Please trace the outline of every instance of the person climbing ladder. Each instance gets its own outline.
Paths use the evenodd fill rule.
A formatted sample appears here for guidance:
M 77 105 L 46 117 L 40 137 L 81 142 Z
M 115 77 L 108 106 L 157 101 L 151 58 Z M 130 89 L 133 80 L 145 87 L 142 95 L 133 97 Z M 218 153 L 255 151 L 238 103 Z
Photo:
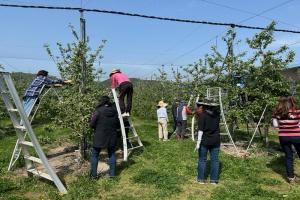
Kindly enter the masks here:
M 44 70 L 39 70 L 36 76 L 36 77 L 30 84 L 26 90 L 23 97 L 23 107 L 27 116 L 29 116 L 42 90 L 44 86 L 48 86 L 56 84 L 60 84 L 71 83 L 71 81 L 69 80 L 64 80 L 66 81 L 60 80 L 52 80 L 48 78 L 48 71 Z
M 113 69 L 109 76 L 110 76 L 111 82 L 111 87 L 114 88 L 118 88 L 119 92 L 119 101 L 121 112 L 123 117 L 129 117 L 131 112 L 132 105 L 133 87 L 133 86 L 130 80 L 127 75 L 121 72 L 120 69 Z M 125 101 L 124 103 L 125 95 L 127 99 L 127 104 L 125 108 Z

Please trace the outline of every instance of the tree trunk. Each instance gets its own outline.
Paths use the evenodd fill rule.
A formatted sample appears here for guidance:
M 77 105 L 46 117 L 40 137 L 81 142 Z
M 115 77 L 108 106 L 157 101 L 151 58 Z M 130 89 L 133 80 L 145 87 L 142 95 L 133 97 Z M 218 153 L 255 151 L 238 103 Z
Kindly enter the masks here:
M 87 139 L 85 135 L 86 134 L 83 134 L 80 139 L 80 148 L 79 146 L 80 152 L 81 160 L 87 160 L 88 157 L 87 152 Z
M 269 125 L 265 124 L 264 125 L 264 129 L 265 141 L 265 145 L 268 149 L 269 145 L 269 134 L 268 136 L 269 130 Z

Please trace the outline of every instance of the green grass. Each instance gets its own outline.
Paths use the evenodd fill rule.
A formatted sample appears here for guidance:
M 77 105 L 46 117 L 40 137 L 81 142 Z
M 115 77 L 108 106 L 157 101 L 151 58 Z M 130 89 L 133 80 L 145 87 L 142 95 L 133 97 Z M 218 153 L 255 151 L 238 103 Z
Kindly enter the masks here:
M 197 154 L 194 151 L 194 144 L 190 139 L 182 141 L 178 141 L 174 139 L 168 142 L 158 142 L 157 129 L 155 121 L 139 120 L 134 121 L 146 149 L 142 152 L 137 151 L 132 154 L 128 163 L 122 163 L 118 168 L 118 177 L 114 179 L 101 178 L 97 180 L 90 180 L 87 175 L 88 170 L 81 175 L 67 175 L 63 178 L 67 184 L 68 194 L 63 196 L 58 193 L 56 187 L 50 183 L 36 178 L 30 177 L 17 176 L 15 172 L 7 172 L 6 170 L 16 138 L 13 130 L 9 129 L 4 129 L 7 131 L 0 139 L 0 199 L 68 199 L 111 199 L 115 200 L 136 199 L 214 199 L 218 200 L 233 199 L 300 199 L 300 183 L 291 186 L 285 182 L 284 175 L 285 172 L 283 155 L 278 152 L 280 156 L 270 155 L 265 153 L 247 158 L 238 158 L 222 153 L 220 156 L 221 163 L 220 184 L 216 186 L 210 185 L 200 185 L 196 183 Z M 69 132 L 65 129 L 55 128 L 50 125 L 35 125 L 34 128 L 43 146 L 46 150 L 62 144 L 68 139 Z M 298 159 L 295 164 L 296 174 L 300 175 L 300 163 Z M 17 166 L 23 165 L 22 159 Z

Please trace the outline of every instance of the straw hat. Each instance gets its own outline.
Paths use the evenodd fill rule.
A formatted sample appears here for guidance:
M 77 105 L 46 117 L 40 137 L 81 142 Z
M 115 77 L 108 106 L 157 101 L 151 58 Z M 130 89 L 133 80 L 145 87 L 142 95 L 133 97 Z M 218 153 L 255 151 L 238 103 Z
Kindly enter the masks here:
M 168 104 L 161 100 L 161 102 L 160 100 L 157 106 L 162 107 L 166 107 Z
M 112 76 L 113 74 L 121 72 L 120 69 L 113 68 L 109 76 Z

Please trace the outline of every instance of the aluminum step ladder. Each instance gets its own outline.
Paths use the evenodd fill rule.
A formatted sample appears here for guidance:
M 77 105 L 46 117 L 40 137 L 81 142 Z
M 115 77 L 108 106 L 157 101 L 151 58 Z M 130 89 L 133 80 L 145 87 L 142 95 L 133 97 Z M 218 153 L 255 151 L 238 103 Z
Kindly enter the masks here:
M 20 145 L 19 144 L 19 139 L 17 139 L 13 152 L 11 158 L 8 168 L 8 171 L 11 171 L 12 167 L 14 166 L 16 162 L 19 158 L 21 154 L 22 149 Z M 26 113 L 26 115 L 28 118 L 29 120 L 29 117 L 35 105 L 38 101 L 38 98 L 36 98 L 33 104 L 28 113 Z M 43 85 L 40 91 L 40 95 L 44 89 L 45 85 Z M 32 123 L 35 114 L 31 117 L 30 123 Z M 26 132 L 24 135 L 24 139 L 26 138 L 27 134 Z M 35 113 L 36 111 L 37 111 L 36 109 Z
M 8 112 L 17 135 L 18 139 L 18 145 L 21 146 L 25 161 L 26 169 L 28 173 L 54 182 L 59 191 L 64 194 L 68 192 L 56 173 L 50 165 L 37 139 L 29 121 L 28 117 L 27 117 L 20 100 L 11 77 L 10 73 L 0 71 L 0 93 Z M 36 157 L 30 154 L 30 148 L 34 149 L 37 155 Z M 29 137 L 29 140 L 25 140 L 25 136 L 26 132 Z M 42 166 L 45 170 L 39 170 Z M 21 126 L 20 121 L 23 121 Z
M 220 130 L 222 130 L 221 126 L 226 131 L 220 133 L 221 139 L 221 145 L 224 147 L 229 146 L 233 146 L 238 156 L 239 154 L 239 152 L 232 137 L 228 127 L 224 111 L 223 103 L 222 98 L 223 95 L 221 87 L 216 87 L 212 88 L 207 88 L 207 93 L 206 98 L 212 100 L 216 102 L 219 102 L 220 108 L 220 113 L 221 117 L 220 124 Z M 224 137 L 228 137 L 229 141 L 230 142 L 222 142 L 222 138 Z
M 133 123 L 131 117 L 123 117 L 121 111 L 119 103 L 119 101 L 116 90 L 114 89 L 112 89 L 113 98 L 116 105 L 117 110 L 120 123 L 121 133 L 122 133 L 123 147 L 123 159 L 124 161 L 128 161 L 128 157 L 132 150 L 140 148 L 144 148 L 144 147 L 139 136 L 138 135 L 136 130 L 133 125 Z M 129 135 L 131 131 L 131 135 L 129 137 Z M 137 145 L 134 144 L 138 143 L 137 144 Z
M 26 113 L 26 115 L 29 119 L 31 124 L 34 119 L 40 106 L 42 99 L 52 90 L 53 90 L 56 96 L 57 96 L 59 100 L 60 98 L 56 91 L 54 90 L 53 89 L 53 87 L 46 87 L 46 85 L 43 85 L 40 91 L 38 96 L 42 95 L 41 96 L 41 98 L 36 98 L 33 104 L 28 113 Z M 13 152 L 11 158 L 8 168 L 8 171 L 10 171 L 15 164 L 16 162 L 19 158 L 21 154 L 22 149 L 20 145 L 19 144 L 19 140 L 17 139 Z M 36 107 L 32 115 L 32 117 L 31 114 L 35 105 Z M 26 138 L 27 133 L 25 133 L 24 138 Z M 36 105 L 37 103 L 37 107 Z

